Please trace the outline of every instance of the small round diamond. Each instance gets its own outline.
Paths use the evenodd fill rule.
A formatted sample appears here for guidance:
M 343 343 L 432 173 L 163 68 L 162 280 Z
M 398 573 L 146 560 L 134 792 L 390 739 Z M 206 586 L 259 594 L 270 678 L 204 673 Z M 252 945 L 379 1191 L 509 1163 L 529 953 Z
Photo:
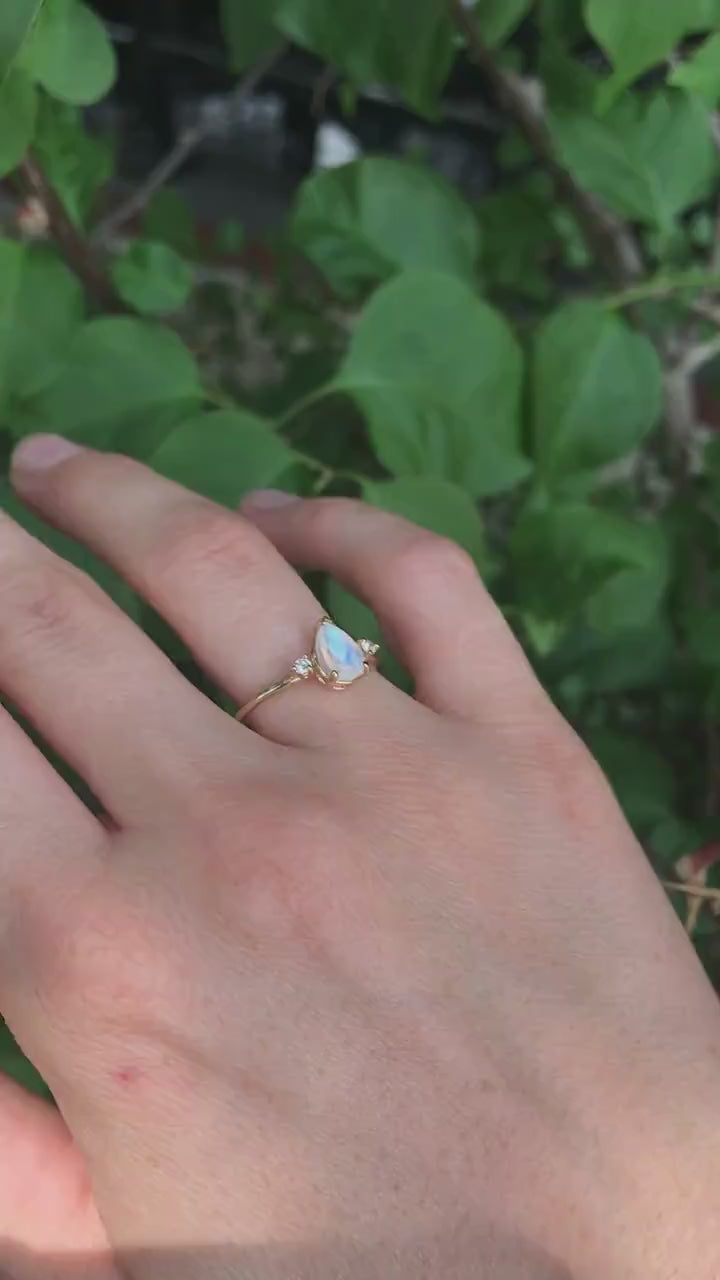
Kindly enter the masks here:
M 295 673 L 303 677 L 307 677 L 312 673 L 313 667 L 312 660 L 307 656 L 303 656 L 294 663 L 293 669 Z

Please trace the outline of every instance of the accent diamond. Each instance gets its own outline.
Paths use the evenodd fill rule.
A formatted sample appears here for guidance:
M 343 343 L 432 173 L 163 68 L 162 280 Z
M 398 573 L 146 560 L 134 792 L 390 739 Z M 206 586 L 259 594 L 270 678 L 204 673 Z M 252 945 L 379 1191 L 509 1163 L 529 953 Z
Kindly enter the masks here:
M 368 639 L 360 639 L 359 644 L 362 651 L 367 657 L 373 657 L 379 652 L 380 646 L 378 643 L 373 642 Z
M 297 660 L 294 664 L 293 667 L 294 672 L 304 678 L 312 674 L 313 666 L 311 658 L 306 655 Z

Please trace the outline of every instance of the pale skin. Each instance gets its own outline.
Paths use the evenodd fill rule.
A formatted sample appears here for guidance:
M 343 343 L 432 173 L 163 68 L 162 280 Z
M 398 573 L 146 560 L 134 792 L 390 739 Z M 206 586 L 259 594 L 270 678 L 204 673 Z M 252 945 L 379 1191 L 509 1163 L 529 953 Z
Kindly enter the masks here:
M 236 1277 L 253 1280 L 716 1280 L 720 1272 L 720 1022 L 714 994 L 598 769 L 542 691 L 467 557 L 453 545 L 363 504 L 331 499 L 286 503 L 261 493 L 238 514 L 221 510 L 130 461 L 35 437 L 16 454 L 13 482 L 28 505 L 112 563 L 186 641 L 205 670 L 238 706 L 278 679 L 307 648 L 323 610 L 294 568 L 324 569 L 373 606 L 387 640 L 417 680 L 414 700 L 374 673 L 341 693 L 309 681 L 282 692 L 240 725 L 197 690 L 94 585 L 0 515 L 0 692 L 89 786 L 98 803 L 87 808 L 5 709 L 0 715 L 0 1009 L 54 1093 L 58 1111 L 0 1082 L 0 1275 L 16 1280 L 140 1280 Z

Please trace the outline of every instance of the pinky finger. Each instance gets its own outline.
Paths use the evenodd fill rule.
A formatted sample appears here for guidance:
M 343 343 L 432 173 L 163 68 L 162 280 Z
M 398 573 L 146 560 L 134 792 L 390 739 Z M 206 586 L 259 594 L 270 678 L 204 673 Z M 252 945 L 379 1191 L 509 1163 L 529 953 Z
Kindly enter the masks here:
M 273 491 L 260 491 L 247 497 L 242 510 L 296 567 L 325 571 L 374 610 L 389 644 L 416 680 L 416 698 L 439 712 L 474 719 L 506 718 L 512 704 L 542 696 L 520 647 L 482 583 L 471 558 L 457 544 L 422 529 L 403 518 L 351 499 L 294 500 Z

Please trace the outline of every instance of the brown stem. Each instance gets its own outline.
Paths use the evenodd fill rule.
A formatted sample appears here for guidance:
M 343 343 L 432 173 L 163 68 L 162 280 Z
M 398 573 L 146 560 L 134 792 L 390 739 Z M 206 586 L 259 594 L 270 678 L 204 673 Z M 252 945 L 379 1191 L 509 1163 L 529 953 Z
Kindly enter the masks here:
M 47 214 L 50 234 L 64 260 L 81 281 L 87 292 L 105 311 L 125 313 L 128 309 L 118 294 L 104 265 L 92 246 L 71 220 L 59 196 L 47 178 L 36 156 L 30 150 L 19 169 L 21 181 L 27 193 L 38 199 Z
M 462 0 L 449 0 L 451 16 L 466 39 L 470 58 L 482 70 L 497 101 L 514 123 L 554 181 L 558 193 L 574 214 L 591 255 L 601 263 L 611 279 L 618 285 L 628 285 L 643 275 L 643 261 L 634 238 L 628 229 L 592 195 L 583 189 L 558 158 L 552 137 L 541 111 L 523 90 L 517 78 L 503 69 L 485 43 L 475 13 L 463 6 Z

